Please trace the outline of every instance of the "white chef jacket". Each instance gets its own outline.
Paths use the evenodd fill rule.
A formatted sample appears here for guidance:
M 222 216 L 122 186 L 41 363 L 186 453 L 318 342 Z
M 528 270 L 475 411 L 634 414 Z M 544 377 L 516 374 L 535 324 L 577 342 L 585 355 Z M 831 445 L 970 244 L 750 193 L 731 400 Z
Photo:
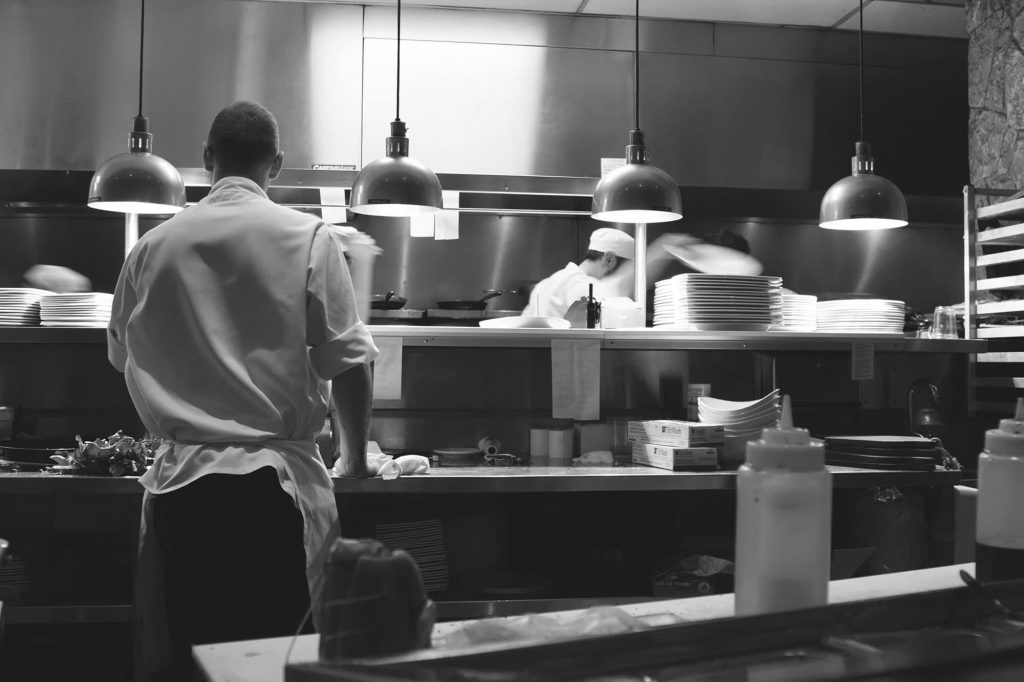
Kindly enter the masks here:
M 616 296 L 617 292 L 597 279 L 586 274 L 577 264 L 570 262 L 562 269 L 536 284 L 531 293 L 527 306 L 522 312 L 522 316 L 538 316 L 563 318 L 571 305 L 582 297 L 589 296 L 589 285 L 594 284 L 594 297 L 600 299 Z
M 109 361 L 124 374 L 129 393 L 148 431 L 166 440 L 140 483 L 146 488 L 146 509 L 151 496 L 173 491 L 209 473 L 246 474 L 270 465 L 303 516 L 310 596 L 316 601 L 322 588 L 322 558 L 337 528 L 337 512 L 331 479 L 313 441 L 324 425 L 330 398 L 330 379 L 349 368 L 372 361 L 378 352 L 368 331 L 358 316 L 351 280 L 340 245 L 319 218 L 274 204 L 256 182 L 232 175 L 213 184 L 207 197 L 143 235 L 124 263 L 116 288 L 108 334 Z M 141 553 L 146 551 L 145 517 Z

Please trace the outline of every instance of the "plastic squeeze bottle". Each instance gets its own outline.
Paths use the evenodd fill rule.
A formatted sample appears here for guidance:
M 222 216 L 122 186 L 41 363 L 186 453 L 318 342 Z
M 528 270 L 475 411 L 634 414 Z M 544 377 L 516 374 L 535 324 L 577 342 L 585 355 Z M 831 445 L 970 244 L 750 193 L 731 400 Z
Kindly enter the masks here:
M 985 447 L 978 460 L 978 487 L 976 541 L 976 578 L 981 581 L 997 581 L 1024 577 L 1024 514 L 1021 509 L 1021 493 L 1024 489 L 1024 398 L 1018 398 L 1014 419 L 1001 419 L 998 429 L 988 430 L 985 435 Z
M 746 460 L 737 472 L 737 511 L 735 597 L 736 615 L 752 615 L 827 605 L 830 572 L 832 477 L 824 462 L 824 444 L 811 441 L 808 430 L 794 427 L 789 396 L 783 396 L 781 423 L 777 427 L 763 429 L 762 439 L 747 443 Z

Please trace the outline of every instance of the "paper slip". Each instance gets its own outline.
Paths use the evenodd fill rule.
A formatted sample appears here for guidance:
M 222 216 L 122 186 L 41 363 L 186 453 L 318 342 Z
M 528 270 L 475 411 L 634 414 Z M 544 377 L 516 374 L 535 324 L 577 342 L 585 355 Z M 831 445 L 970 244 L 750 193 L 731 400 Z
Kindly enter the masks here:
M 557 340 L 551 340 L 552 392 L 552 413 L 554 418 L 570 418 L 583 421 L 591 421 L 600 419 L 600 339 L 570 340 Z
M 373 384 L 373 399 L 401 400 L 403 347 L 401 337 L 379 337 L 374 341 L 380 351 L 374 363 Z

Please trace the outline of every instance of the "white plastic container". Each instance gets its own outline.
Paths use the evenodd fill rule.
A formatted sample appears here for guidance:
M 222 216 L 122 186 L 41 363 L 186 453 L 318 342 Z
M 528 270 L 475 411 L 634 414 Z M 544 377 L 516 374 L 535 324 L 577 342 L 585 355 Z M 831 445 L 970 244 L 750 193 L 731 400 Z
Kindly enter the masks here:
M 981 581 L 998 581 L 1024 577 L 1024 514 L 1021 510 L 1021 496 L 1024 489 L 1024 398 L 1018 398 L 1014 419 L 1001 420 L 998 429 L 986 431 L 985 448 L 978 458 L 978 486 L 976 544 L 976 578 Z
M 830 571 L 832 478 L 824 463 L 824 445 L 811 440 L 807 430 L 793 427 L 789 396 L 784 396 L 780 426 L 762 430 L 762 439 L 748 443 L 745 463 L 739 467 L 737 478 L 737 514 L 735 602 L 737 615 L 753 615 L 827 605 Z

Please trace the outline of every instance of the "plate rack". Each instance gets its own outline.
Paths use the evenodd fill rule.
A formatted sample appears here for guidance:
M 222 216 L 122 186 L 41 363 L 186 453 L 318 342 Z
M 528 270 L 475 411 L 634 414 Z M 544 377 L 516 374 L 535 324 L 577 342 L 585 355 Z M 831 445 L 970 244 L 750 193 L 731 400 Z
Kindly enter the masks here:
M 985 352 L 973 354 L 969 369 L 970 415 L 993 413 L 1006 417 L 1013 414 L 1016 398 L 1024 396 L 1024 193 L 1007 190 L 982 189 L 967 185 L 964 189 L 964 277 L 965 297 L 964 324 L 966 339 L 985 339 L 988 345 Z

